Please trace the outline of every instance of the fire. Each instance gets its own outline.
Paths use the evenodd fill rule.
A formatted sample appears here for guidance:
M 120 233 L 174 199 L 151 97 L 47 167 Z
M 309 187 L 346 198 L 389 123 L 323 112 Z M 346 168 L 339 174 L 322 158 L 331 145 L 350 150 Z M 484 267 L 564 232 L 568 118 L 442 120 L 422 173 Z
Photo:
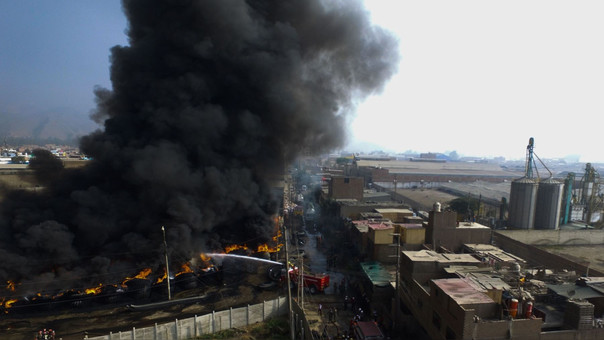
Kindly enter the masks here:
M 200 254 L 200 259 L 204 262 L 209 262 L 211 259 L 212 258 L 208 256 L 203 253 Z
M 85 289 L 85 293 L 91 295 L 96 295 L 100 293 L 102 289 L 103 285 L 101 282 L 97 287 L 96 287 Z
M 6 289 L 12 291 L 10 292 L 15 292 L 16 288 L 16 284 L 12 281 L 9 280 L 8 282 L 7 280 L 7 284 Z
M 181 271 L 175 275 L 178 276 L 182 274 L 189 273 L 193 273 L 193 270 L 191 268 L 189 263 L 186 263 L 181 266 Z
M 129 281 L 135 279 L 145 279 L 150 275 L 152 271 L 151 268 L 145 268 L 135 276 L 133 277 L 127 277 L 122 281 L 122 285 L 124 285 Z
M 143 269 L 138 275 L 133 278 L 137 279 L 145 279 L 150 275 L 152 271 L 151 268 L 145 268 L 147 269 Z
M 229 253 L 236 250 L 246 250 L 249 248 L 245 245 L 240 245 L 234 244 L 225 247 L 225 252 L 228 253 Z
M 36 295 L 32 297 L 33 302 L 34 301 L 40 298 L 53 298 L 52 296 L 48 294 L 43 294 L 39 292 L 35 294 Z
M 279 238 L 283 237 L 282 236 L 282 233 L 280 229 L 278 229 L 277 234 L 274 236 L 272 238 L 273 241 L 278 242 Z
M 10 299 L 5 301 L 0 302 L 0 306 L 2 306 L 7 309 L 13 307 L 11 306 L 19 300 L 14 299 Z
M 122 281 L 121 285 L 122 287 L 126 287 L 128 281 L 135 279 L 145 279 L 150 275 L 152 271 L 151 268 L 145 268 L 135 276 L 133 277 L 127 277 Z
M 164 274 L 163 276 L 158 278 L 156 282 L 156 284 L 163 282 L 167 277 L 167 269 L 166 271 L 165 269 Z
M 257 249 L 257 252 L 267 252 L 271 253 L 280 251 L 280 250 L 283 245 L 282 244 L 278 244 L 276 247 L 272 247 L 265 243 L 266 244 L 259 245 Z

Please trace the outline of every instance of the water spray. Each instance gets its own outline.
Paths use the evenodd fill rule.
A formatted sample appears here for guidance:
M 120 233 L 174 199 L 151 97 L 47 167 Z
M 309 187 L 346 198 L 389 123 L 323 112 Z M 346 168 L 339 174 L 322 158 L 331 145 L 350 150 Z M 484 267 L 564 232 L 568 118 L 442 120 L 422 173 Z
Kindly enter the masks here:
M 214 257 L 218 257 L 222 256 L 225 257 L 225 256 L 229 257 L 238 258 L 242 259 L 259 261 L 267 263 L 283 265 L 283 263 L 275 261 L 259 258 L 241 255 L 232 254 L 214 253 L 206 253 L 207 256 Z

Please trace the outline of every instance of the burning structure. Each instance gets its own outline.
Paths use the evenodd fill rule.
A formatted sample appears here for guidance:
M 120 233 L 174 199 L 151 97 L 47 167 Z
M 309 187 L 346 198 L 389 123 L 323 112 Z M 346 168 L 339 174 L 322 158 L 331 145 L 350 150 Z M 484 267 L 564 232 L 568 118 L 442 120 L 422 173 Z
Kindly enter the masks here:
M 294 159 L 301 149 L 318 152 L 337 146 L 344 138 L 344 122 L 358 101 L 380 89 L 396 69 L 399 57 L 396 39 L 383 29 L 373 26 L 360 1 L 205 1 L 123 0 L 123 8 L 128 20 L 129 46 L 116 46 L 111 49 L 111 77 L 113 89 L 95 89 L 98 106 L 93 118 L 102 125 L 101 129 L 81 139 L 81 150 L 92 159 L 87 167 L 60 170 L 47 180 L 44 190 L 35 192 L 14 191 L 7 195 L 0 212 L 0 250 L 3 260 L 0 266 L 0 281 L 18 283 L 5 297 L 5 306 L 16 296 L 94 286 L 101 282 L 116 282 L 145 268 L 156 268 L 162 259 L 160 226 L 165 224 L 171 259 L 182 264 L 203 250 L 222 249 L 224 244 L 247 242 L 252 248 L 270 239 L 270 218 L 277 210 L 277 202 L 267 185 L 266 176 L 281 172 L 284 164 Z

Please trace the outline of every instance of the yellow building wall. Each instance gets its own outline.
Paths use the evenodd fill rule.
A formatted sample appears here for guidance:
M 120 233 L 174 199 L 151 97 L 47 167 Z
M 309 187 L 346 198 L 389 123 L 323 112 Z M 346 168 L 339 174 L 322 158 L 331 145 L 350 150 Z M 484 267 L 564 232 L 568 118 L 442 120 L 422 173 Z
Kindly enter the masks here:
M 409 216 L 413 216 L 413 212 L 411 211 L 389 211 L 379 210 L 378 208 L 378 212 L 386 219 L 388 219 L 395 223 L 400 223 L 404 222 L 404 218 Z
M 421 244 L 425 243 L 425 228 L 404 228 L 403 226 L 402 231 L 402 237 L 401 241 L 406 244 Z
M 373 240 L 374 244 L 392 244 L 393 242 L 393 238 L 394 228 L 389 228 L 387 229 L 372 229 L 374 236 Z

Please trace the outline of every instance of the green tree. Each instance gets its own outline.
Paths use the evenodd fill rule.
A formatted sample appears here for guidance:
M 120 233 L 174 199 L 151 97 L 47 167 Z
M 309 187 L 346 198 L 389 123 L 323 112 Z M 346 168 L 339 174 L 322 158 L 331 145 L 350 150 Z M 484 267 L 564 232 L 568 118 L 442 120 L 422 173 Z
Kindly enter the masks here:
M 471 219 L 478 211 L 479 206 L 479 202 L 477 199 L 470 197 L 462 197 L 451 200 L 448 204 L 450 209 L 456 212 L 460 218 L 467 219 Z
M 25 164 L 27 160 L 26 159 L 24 156 L 14 156 L 16 157 L 11 157 L 11 163 L 16 164 Z

